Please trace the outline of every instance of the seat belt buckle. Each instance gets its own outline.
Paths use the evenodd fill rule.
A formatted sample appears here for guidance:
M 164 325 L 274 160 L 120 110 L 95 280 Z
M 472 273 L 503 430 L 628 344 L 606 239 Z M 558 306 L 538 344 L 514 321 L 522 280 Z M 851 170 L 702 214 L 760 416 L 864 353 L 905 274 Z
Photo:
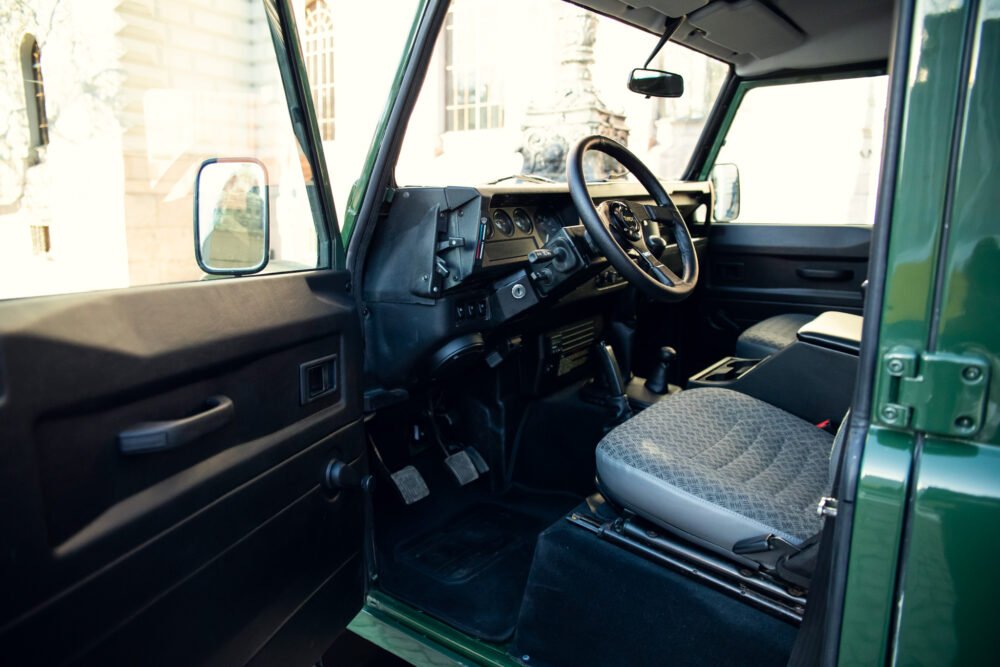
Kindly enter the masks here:
M 838 503 L 836 498 L 830 497 L 822 497 L 817 506 L 817 514 L 823 517 L 837 517 L 837 509 Z

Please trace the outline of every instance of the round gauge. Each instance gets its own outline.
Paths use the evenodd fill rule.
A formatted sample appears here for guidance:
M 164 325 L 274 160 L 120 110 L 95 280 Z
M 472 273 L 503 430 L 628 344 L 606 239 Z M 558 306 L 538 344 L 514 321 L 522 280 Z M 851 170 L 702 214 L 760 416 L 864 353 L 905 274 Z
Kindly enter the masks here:
M 513 213 L 513 222 L 517 229 L 529 235 L 533 230 L 533 226 L 530 215 L 524 209 L 516 208 Z
M 514 225 L 509 215 L 504 210 L 497 210 L 493 216 L 494 228 L 505 236 L 512 236 L 514 233 Z
M 562 228 L 562 226 L 553 212 L 547 209 L 540 209 L 536 216 L 536 226 L 540 234 L 543 245 L 547 244 Z

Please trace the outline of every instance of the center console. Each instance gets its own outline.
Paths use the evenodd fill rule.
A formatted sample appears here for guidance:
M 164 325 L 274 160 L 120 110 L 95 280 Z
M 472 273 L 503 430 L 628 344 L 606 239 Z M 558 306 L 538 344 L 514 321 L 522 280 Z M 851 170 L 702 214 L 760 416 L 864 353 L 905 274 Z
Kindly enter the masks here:
M 719 387 L 735 390 L 755 397 L 816 424 L 829 420 L 836 423 L 843 417 L 850 405 L 857 371 L 861 339 L 862 317 L 855 315 L 828 311 L 801 327 L 794 343 L 763 359 L 724 358 L 690 378 L 686 387 Z

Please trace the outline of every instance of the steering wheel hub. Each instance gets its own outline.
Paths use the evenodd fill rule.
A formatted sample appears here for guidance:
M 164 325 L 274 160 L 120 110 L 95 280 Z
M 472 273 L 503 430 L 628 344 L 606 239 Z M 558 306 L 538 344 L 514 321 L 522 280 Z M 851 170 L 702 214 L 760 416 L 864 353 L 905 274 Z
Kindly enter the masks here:
M 640 223 L 628 204 L 624 202 L 615 201 L 609 204 L 609 211 L 613 220 L 617 225 L 622 234 L 630 241 L 634 243 L 640 241 L 642 237 L 642 231 Z

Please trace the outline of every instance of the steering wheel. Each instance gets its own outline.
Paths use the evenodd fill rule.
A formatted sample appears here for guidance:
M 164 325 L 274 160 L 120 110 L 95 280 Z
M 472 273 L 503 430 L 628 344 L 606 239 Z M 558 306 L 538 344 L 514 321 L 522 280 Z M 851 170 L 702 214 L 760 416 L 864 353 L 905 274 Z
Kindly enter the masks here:
M 625 279 L 650 298 L 661 301 L 680 301 L 689 295 L 697 283 L 699 272 L 697 255 L 689 232 L 679 212 L 660 182 L 640 160 L 624 146 L 604 136 L 594 135 L 580 139 L 567 156 L 567 178 L 571 197 L 588 234 L 603 254 Z M 653 207 L 622 200 L 605 201 L 595 206 L 587 188 L 583 165 L 586 152 L 592 150 L 599 151 L 614 158 L 634 175 L 656 202 Z M 649 248 L 649 244 L 664 244 L 659 235 L 659 222 L 673 225 L 675 239 L 680 253 L 683 269 L 680 277 L 661 262 Z

